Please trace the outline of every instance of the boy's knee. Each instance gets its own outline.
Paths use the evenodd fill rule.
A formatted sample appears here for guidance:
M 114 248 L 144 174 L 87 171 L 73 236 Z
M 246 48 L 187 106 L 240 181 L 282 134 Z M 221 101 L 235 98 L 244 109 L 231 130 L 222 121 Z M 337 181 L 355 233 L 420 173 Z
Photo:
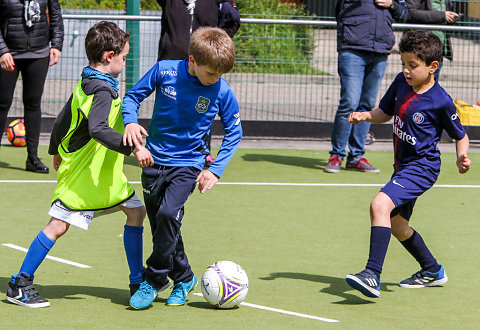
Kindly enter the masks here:
M 49 238 L 54 241 L 55 241 L 68 231 L 70 224 L 66 222 L 52 217 L 48 224 L 47 225 L 43 230 L 43 231 L 47 236 Z
M 146 210 L 145 206 L 135 208 L 129 209 L 128 208 L 125 212 L 127 216 L 127 219 L 126 224 L 130 226 L 135 226 L 140 227 L 138 226 L 143 226 L 143 223 L 146 216 Z

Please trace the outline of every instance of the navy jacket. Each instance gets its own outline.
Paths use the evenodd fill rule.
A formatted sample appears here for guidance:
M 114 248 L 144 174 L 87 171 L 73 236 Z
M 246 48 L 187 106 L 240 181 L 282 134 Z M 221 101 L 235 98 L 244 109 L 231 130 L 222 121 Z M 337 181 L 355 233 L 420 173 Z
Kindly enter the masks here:
M 393 0 L 394 8 L 386 8 L 377 6 L 374 0 L 338 0 L 337 5 L 336 17 L 337 21 L 337 51 L 349 50 L 366 51 L 385 54 L 389 54 L 395 42 L 392 25 L 393 21 L 400 22 L 405 22 L 408 17 L 408 10 L 404 0 Z

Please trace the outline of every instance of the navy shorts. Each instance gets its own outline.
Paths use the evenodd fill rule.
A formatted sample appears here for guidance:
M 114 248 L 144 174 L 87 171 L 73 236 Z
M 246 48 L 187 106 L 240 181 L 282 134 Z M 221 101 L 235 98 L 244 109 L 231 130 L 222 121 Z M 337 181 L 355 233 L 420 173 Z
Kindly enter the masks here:
M 409 220 L 412 214 L 415 203 L 417 198 L 433 186 L 436 181 L 436 176 L 425 171 L 421 167 L 412 166 L 393 174 L 391 179 L 380 191 L 389 196 L 396 206 L 392 211 L 390 216 L 391 218 L 397 215 L 400 215 L 407 220 Z

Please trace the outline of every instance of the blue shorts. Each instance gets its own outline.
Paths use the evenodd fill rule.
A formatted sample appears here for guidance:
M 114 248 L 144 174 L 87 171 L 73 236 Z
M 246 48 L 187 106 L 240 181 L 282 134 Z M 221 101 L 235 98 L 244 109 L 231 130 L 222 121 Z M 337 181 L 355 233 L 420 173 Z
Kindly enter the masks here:
M 391 179 L 380 191 L 389 196 L 396 206 L 392 211 L 390 216 L 391 218 L 399 214 L 400 215 L 407 220 L 409 220 L 412 214 L 415 203 L 417 198 L 433 186 L 436 181 L 436 177 L 433 177 L 426 172 L 422 168 L 415 166 L 405 168 L 398 172 L 393 174 Z

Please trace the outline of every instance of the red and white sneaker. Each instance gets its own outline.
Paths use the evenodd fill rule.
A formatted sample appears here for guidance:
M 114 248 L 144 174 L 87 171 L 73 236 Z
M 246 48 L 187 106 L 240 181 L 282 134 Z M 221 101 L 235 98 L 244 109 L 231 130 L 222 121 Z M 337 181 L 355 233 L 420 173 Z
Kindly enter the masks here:
M 338 156 L 336 155 L 332 155 L 329 159 L 328 163 L 325 168 L 324 171 L 328 173 L 338 173 L 340 170 L 342 162 L 342 159 Z
M 379 169 L 369 163 L 365 158 L 361 157 L 357 157 L 352 160 L 348 161 L 347 160 L 346 169 L 351 170 L 355 170 L 364 172 L 369 173 L 379 173 L 380 171 Z

